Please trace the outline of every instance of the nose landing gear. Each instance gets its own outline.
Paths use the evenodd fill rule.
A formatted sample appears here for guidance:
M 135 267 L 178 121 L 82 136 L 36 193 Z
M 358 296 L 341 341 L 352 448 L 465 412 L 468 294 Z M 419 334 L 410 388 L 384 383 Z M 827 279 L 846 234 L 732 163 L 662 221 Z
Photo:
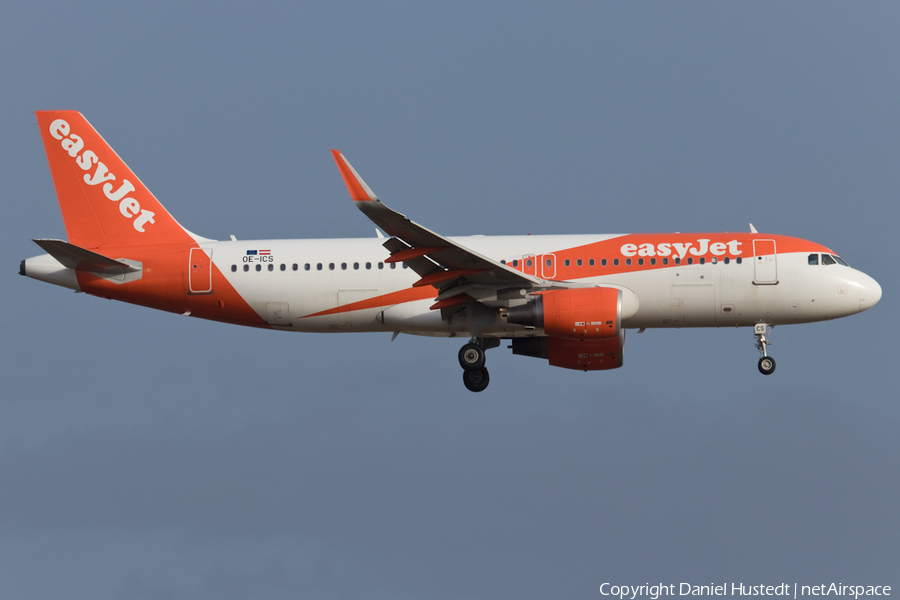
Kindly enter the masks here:
M 775 326 L 769 329 L 767 323 L 757 323 L 754 328 L 754 335 L 756 339 L 756 347 L 762 355 L 758 362 L 758 370 L 765 375 L 769 375 L 773 373 L 776 367 L 775 360 L 767 355 L 767 346 L 771 344 L 767 336 Z
M 486 339 L 473 337 L 471 341 L 461 348 L 458 355 L 460 365 L 463 369 L 463 379 L 465 387 L 471 392 L 480 392 L 487 388 L 490 380 L 488 372 L 484 365 L 486 359 L 485 350 L 499 345 L 500 339 Z
M 776 364 L 773 358 L 767 356 L 760 358 L 758 364 L 758 368 L 761 373 L 765 375 L 768 375 L 774 372 Z

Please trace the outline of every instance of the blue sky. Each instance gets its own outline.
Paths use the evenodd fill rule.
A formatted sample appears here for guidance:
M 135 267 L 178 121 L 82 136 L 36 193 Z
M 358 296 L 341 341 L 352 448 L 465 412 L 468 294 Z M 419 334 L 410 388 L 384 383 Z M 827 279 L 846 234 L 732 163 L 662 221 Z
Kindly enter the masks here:
M 7 597 L 133 598 L 496 598 L 597 597 L 600 583 L 833 582 L 898 585 L 898 390 L 895 239 L 900 191 L 900 10 L 895 3 L 541 3 L 125 4 L 27 2 L 3 8 L 0 21 L 3 133 L 0 155 L 5 200 L 0 239 L 7 266 L 2 280 L 0 458 L 0 595 Z M 203 236 L 221 238 L 374 237 L 374 227 L 353 207 L 328 151 L 338 147 L 383 201 L 443 235 L 747 230 L 749 221 L 762 231 L 815 239 L 882 283 L 884 298 L 874 310 L 835 322 L 777 328 L 772 338 L 778 372 L 759 376 L 750 330 L 629 331 L 624 368 L 610 373 L 572 373 L 498 349 L 489 351 L 492 387 L 476 396 L 463 389 L 454 341 L 383 335 L 288 335 L 203 322 L 93 298 L 16 276 L 19 260 L 42 253 L 29 239 L 65 236 L 33 111 L 51 108 L 79 109 L 182 224 Z

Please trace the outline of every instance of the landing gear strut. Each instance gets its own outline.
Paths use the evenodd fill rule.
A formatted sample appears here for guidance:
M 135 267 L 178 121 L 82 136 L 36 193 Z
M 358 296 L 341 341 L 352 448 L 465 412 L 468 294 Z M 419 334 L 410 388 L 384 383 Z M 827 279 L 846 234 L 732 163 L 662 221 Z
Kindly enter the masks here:
M 480 392 L 487 388 L 490 380 L 488 372 L 485 366 L 485 350 L 499 345 L 499 339 L 486 339 L 473 337 L 471 341 L 461 348 L 458 355 L 460 365 L 463 369 L 463 379 L 465 387 L 472 392 Z
M 775 360 L 767 355 L 767 346 L 771 344 L 767 337 L 768 333 L 770 333 L 774 326 L 770 329 L 766 323 L 757 323 L 754 328 L 754 335 L 756 339 L 756 347 L 762 355 L 758 363 L 758 368 L 761 373 L 765 375 L 769 375 L 773 373 L 776 367 Z

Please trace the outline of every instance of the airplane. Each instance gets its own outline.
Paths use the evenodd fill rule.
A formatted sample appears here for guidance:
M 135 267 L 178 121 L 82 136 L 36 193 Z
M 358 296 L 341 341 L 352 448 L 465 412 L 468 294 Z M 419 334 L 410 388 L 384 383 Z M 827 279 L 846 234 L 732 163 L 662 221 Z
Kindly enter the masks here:
M 759 234 L 751 223 L 749 233 L 679 233 L 444 237 L 384 205 L 339 151 L 331 152 L 354 204 L 376 225 L 376 237 L 364 239 L 214 240 L 191 233 L 177 222 L 78 111 L 38 111 L 36 115 L 69 240 L 34 239 L 46 253 L 21 261 L 19 274 L 88 294 L 199 318 L 246 326 L 298 332 L 383 332 L 466 339 L 458 354 L 466 389 L 480 393 L 490 384 L 485 352 L 507 339 L 513 354 L 548 360 L 550 366 L 587 371 L 611 370 L 623 366 L 625 329 L 701 327 L 753 327 L 760 373 L 771 376 L 777 364 L 767 351 L 773 326 L 830 320 L 867 310 L 879 302 L 883 290 L 873 278 L 849 266 L 837 253 L 818 243 L 783 235 Z

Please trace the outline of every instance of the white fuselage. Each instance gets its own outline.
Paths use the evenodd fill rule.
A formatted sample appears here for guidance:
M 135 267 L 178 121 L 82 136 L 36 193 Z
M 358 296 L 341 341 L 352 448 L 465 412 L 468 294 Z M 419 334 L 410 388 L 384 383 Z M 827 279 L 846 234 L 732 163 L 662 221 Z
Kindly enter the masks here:
M 440 311 L 429 310 L 437 293 L 428 298 L 318 316 L 308 316 L 410 288 L 419 276 L 402 264 L 383 262 L 390 256 L 379 238 L 361 239 L 281 240 L 212 242 L 200 245 L 210 252 L 213 262 L 254 310 L 271 324 L 298 331 L 398 331 L 428 335 L 466 335 L 472 328 L 468 320 L 441 320 Z M 670 266 L 666 268 L 578 278 L 584 284 L 624 287 L 638 297 L 637 311 L 622 324 L 629 328 L 749 326 L 755 323 L 784 324 L 826 320 L 854 314 L 868 307 L 873 300 L 872 287 L 878 284 L 864 273 L 842 265 L 809 265 L 807 252 L 778 254 L 772 267 L 776 280 L 760 283 L 753 260 Z M 579 247 L 619 237 L 614 235 L 574 236 L 485 236 L 457 237 L 449 239 L 490 258 L 508 262 L 530 256 L 547 256 L 559 248 Z M 495 322 L 483 330 L 486 335 L 507 337 L 526 334 L 522 326 L 506 324 L 498 313 Z M 509 302 L 477 296 L 478 290 L 468 292 L 487 305 L 509 306 Z M 288 314 L 273 320 L 270 306 L 277 302 Z M 268 256 L 247 255 L 247 249 L 269 249 Z M 561 274 L 538 270 L 537 277 Z

